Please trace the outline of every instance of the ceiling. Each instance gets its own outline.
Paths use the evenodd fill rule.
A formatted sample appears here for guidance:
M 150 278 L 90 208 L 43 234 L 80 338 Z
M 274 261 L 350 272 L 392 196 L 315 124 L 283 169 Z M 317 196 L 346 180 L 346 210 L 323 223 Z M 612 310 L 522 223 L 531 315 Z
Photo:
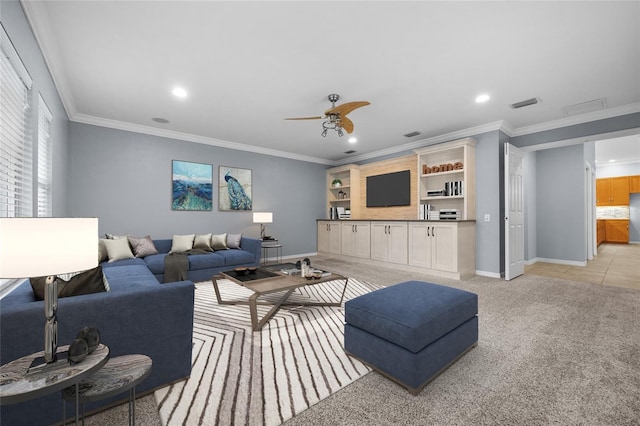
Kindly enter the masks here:
M 595 146 L 595 157 L 598 167 L 634 163 L 640 163 L 640 135 L 632 135 L 618 138 L 596 141 Z
M 282 2 L 164 1 L 21 1 L 71 120 L 328 164 L 338 164 L 400 151 L 451 136 L 476 133 L 499 128 L 516 135 L 640 110 L 640 2 L 444 2 L 286 1 Z M 330 105 L 327 94 L 340 93 L 341 102 L 368 101 L 372 103 L 349 114 L 358 141 L 352 144 L 332 131 L 323 139 L 321 120 L 285 121 L 285 117 L 321 115 Z M 565 116 L 563 108 L 595 100 L 596 111 L 578 108 L 577 115 Z M 540 103 L 515 110 L 509 104 L 537 97 Z M 175 98 L 170 92 L 178 84 L 189 93 L 185 99 Z M 483 92 L 492 96 L 488 102 L 477 104 L 474 99 Z M 408 138 L 402 135 L 416 131 L 421 135 Z M 169 123 L 156 123 L 153 118 L 165 118 Z

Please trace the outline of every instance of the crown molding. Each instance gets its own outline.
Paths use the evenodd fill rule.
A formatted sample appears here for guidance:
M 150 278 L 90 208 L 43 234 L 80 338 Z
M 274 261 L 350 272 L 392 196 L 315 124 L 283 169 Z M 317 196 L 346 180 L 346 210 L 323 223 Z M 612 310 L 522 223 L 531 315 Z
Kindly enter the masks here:
M 640 102 L 606 109 L 583 114 L 528 126 L 521 127 L 514 130 L 510 136 L 512 137 L 535 133 L 584 123 L 604 119 L 640 112 Z
M 498 121 L 482 125 L 456 131 L 404 144 L 356 156 L 341 160 L 336 161 L 334 165 L 341 165 L 353 162 L 358 162 L 380 157 L 390 155 L 444 142 L 460 139 L 492 131 L 500 130 L 505 131 L 505 121 Z M 507 129 L 511 128 L 508 124 Z
M 81 114 L 76 114 L 69 119 L 74 122 L 121 130 L 167 138 L 176 140 L 203 144 L 236 150 L 245 151 L 260 154 L 325 165 L 334 165 L 334 161 L 321 158 L 300 155 L 277 150 L 238 143 L 186 133 L 160 129 L 154 127 L 107 119 Z
M 19 0 L 21 5 L 48 69 L 68 117 L 70 118 L 76 115 L 77 111 L 72 92 L 68 83 L 62 62 L 56 58 L 61 58 L 60 52 L 51 28 L 50 22 L 47 18 L 47 2 Z

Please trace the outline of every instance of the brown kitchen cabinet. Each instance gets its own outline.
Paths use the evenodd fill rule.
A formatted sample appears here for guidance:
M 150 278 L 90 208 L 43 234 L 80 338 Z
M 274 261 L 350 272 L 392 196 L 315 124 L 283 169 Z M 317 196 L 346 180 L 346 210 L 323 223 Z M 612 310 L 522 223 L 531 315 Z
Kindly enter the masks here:
M 605 241 L 612 243 L 623 243 L 628 244 L 629 240 L 629 220 L 619 219 L 608 219 L 604 221 L 605 223 Z
M 606 221 L 604 220 L 599 220 L 601 219 L 597 220 L 597 245 L 599 245 L 603 242 L 606 241 Z
M 633 176 L 629 176 L 629 192 L 632 193 L 640 193 L 640 175 L 637 175 Z
M 629 188 L 630 190 L 629 182 L 630 180 L 628 176 L 622 176 L 624 177 L 619 177 L 596 179 L 596 206 L 606 206 L 629 205 Z

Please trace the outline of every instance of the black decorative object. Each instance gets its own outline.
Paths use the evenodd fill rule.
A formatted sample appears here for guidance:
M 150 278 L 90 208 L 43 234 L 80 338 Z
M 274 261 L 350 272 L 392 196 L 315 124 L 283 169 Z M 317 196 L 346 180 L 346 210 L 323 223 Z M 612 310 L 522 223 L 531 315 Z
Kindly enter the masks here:
M 69 347 L 68 352 L 68 359 L 70 363 L 78 363 L 84 360 L 87 356 L 89 352 L 89 348 L 86 339 L 75 339 Z
M 98 346 L 100 342 L 100 334 L 98 328 L 86 326 L 81 329 L 75 339 L 82 339 L 86 340 L 88 347 L 88 353 L 92 353 Z

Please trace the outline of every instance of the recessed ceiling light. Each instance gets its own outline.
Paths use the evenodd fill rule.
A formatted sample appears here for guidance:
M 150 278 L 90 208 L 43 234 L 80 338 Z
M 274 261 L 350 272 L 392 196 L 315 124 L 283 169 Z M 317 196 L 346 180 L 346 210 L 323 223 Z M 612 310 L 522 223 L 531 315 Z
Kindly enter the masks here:
M 355 143 L 357 142 L 357 138 L 353 137 L 352 137 L 347 140 L 351 143 Z
M 483 103 L 489 100 L 490 98 L 491 97 L 487 94 L 482 94 L 478 96 L 477 96 L 475 100 L 476 103 Z
M 611 163 L 617 161 L 614 159 L 610 159 L 609 162 Z
M 181 87 L 176 87 L 172 90 L 172 94 L 177 97 L 180 98 L 185 98 L 187 97 L 187 93 L 185 89 Z
M 153 121 L 158 123 L 165 124 L 169 123 L 169 120 L 168 120 L 164 118 L 159 117 L 156 117 L 152 118 Z

